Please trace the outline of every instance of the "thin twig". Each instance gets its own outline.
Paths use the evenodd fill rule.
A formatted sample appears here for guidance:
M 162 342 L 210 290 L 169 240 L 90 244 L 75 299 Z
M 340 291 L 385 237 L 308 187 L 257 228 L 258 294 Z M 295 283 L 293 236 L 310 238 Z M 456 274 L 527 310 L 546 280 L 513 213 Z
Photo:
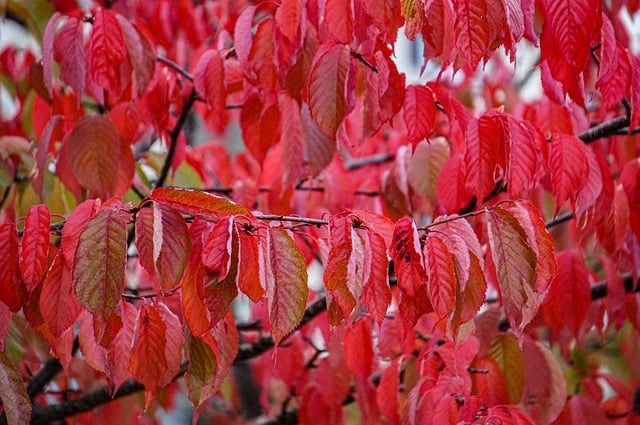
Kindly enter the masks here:
M 195 89 L 193 89 L 185 104 L 173 130 L 169 131 L 170 139 L 170 144 L 168 152 L 159 177 L 155 184 L 155 187 L 162 187 L 167 179 L 173 160 L 177 148 L 179 135 L 196 100 L 197 96 Z
M 309 225 L 322 226 L 330 224 L 328 220 L 303 217 L 290 216 L 282 215 L 257 215 L 255 219 L 266 221 L 285 221 L 301 223 L 305 223 Z
M 385 163 L 394 160 L 394 155 L 390 153 L 382 153 L 360 158 L 347 160 L 344 165 L 347 170 L 351 171 L 370 165 L 376 165 Z
M 175 62 L 165 57 L 159 56 L 157 56 L 156 59 L 159 62 L 163 63 L 167 65 L 175 71 L 190 81 L 194 82 L 194 77 L 182 67 Z

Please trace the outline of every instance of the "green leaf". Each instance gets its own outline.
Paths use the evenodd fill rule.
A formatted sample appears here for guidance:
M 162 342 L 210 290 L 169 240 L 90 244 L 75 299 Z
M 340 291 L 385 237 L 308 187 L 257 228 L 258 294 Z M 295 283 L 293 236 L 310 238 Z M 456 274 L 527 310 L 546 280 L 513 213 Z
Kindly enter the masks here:
M 510 403 L 517 404 L 520 400 L 524 389 L 525 379 L 525 372 L 524 356 L 517 339 L 514 334 L 509 333 L 497 335 L 491 343 L 490 354 L 502 371 L 507 389 Z
M 303 318 L 308 294 L 306 265 L 303 257 L 292 238 L 286 230 L 281 228 L 268 228 L 269 236 L 267 282 L 268 307 L 271 326 L 271 333 L 276 345 L 299 325 Z
M 72 277 L 73 284 L 77 297 L 81 304 L 97 317 L 106 318 L 112 313 L 118 304 L 124 287 L 124 276 L 126 261 L 126 243 L 127 237 L 125 223 L 117 209 L 106 209 L 97 213 L 94 217 L 90 219 L 84 231 L 80 234 L 75 255 Z

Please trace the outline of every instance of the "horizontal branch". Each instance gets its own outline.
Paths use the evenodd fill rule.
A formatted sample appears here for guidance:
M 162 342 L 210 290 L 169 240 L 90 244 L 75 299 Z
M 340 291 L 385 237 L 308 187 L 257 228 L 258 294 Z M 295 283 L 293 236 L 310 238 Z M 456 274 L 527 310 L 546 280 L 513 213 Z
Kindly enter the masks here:
M 115 394 L 111 395 L 111 389 L 106 385 L 94 391 L 85 394 L 75 399 L 56 404 L 44 406 L 34 405 L 32 411 L 31 424 L 44 425 L 80 413 L 89 411 L 100 405 L 144 390 L 144 386 L 135 380 L 131 379 L 124 382 Z M 234 364 L 249 360 L 258 356 L 274 347 L 275 343 L 271 336 L 263 335 L 256 342 L 241 345 L 234 360 Z M 295 330 L 299 329 L 325 310 L 327 306 L 325 297 L 321 297 L 307 306 L 301 322 Z M 183 376 L 188 368 L 188 363 L 184 361 L 179 372 L 173 379 L 176 380 Z
M 347 170 L 351 171 L 370 165 L 377 165 L 385 163 L 394 160 L 394 155 L 390 153 L 382 153 L 360 158 L 347 160 L 344 165 Z
M 629 126 L 630 122 L 626 116 L 622 116 L 610 120 L 593 127 L 579 134 L 577 137 L 587 144 L 595 141 L 601 138 L 617 135 L 618 131 Z

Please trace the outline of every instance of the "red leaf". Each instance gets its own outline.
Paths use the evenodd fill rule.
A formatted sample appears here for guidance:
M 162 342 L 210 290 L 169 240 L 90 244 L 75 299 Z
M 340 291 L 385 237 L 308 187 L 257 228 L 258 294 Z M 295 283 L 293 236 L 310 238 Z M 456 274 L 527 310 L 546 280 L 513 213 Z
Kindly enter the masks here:
M 307 143 L 307 137 L 305 137 L 305 130 L 300 111 L 300 107 L 296 101 L 285 93 L 280 98 L 280 103 L 281 117 L 279 134 L 286 136 L 280 139 L 281 146 L 282 166 L 283 170 L 282 177 L 282 182 L 285 187 L 293 186 L 303 179 L 309 176 L 310 172 L 309 168 L 305 162 L 304 153 Z
M 331 249 L 328 256 L 324 277 L 325 286 L 331 297 L 340 307 L 342 311 L 342 316 L 349 316 L 356 304 L 356 300 L 351 290 L 354 285 L 355 275 L 355 268 L 353 250 L 353 231 L 352 220 L 348 217 L 341 217 L 339 218 L 332 216 L 329 221 L 330 237 L 330 243 Z
M 96 196 L 105 199 L 115 195 L 114 190 L 116 186 L 118 174 L 113 170 L 118 170 L 121 164 L 120 140 L 116 129 L 112 122 L 107 117 L 100 115 L 85 115 L 79 119 L 71 132 L 64 141 L 69 150 L 69 164 L 74 176 L 82 186 L 94 192 Z
M 54 45 L 54 39 L 56 28 L 60 19 L 63 15 L 56 11 L 50 18 L 46 26 L 43 34 L 42 51 L 43 79 L 48 92 L 49 97 L 51 98 L 53 94 L 53 67 Z M 84 83 L 84 77 L 81 82 Z M 84 60 L 82 64 L 84 68 Z
M 377 321 L 380 326 L 392 301 L 392 294 L 388 282 L 388 259 L 386 247 L 384 239 L 380 234 L 370 229 L 366 230 L 356 229 L 358 235 L 363 239 L 365 243 L 363 259 L 363 286 L 359 301 L 366 305 L 373 318 Z
M 44 280 L 39 300 L 39 305 L 42 316 L 50 328 L 52 333 L 57 337 L 63 334 L 75 321 L 82 310 L 73 291 L 71 269 L 66 263 L 62 254 L 62 251 L 58 251 L 52 263 Z
M 535 142 L 533 132 L 535 131 L 532 127 L 521 121 L 517 120 L 510 116 L 505 115 L 504 132 L 505 143 L 508 153 L 506 179 L 509 196 L 514 199 L 530 190 L 536 182 L 536 173 L 538 169 L 539 155 Z
M 322 172 L 331 162 L 336 151 L 336 144 L 334 140 L 324 134 L 312 119 L 310 114 L 309 108 L 307 104 L 303 104 L 301 110 L 301 116 L 306 142 L 304 152 L 304 161 L 310 168 L 312 176 L 316 176 Z
M 550 161 L 550 166 L 552 185 L 552 190 L 556 203 L 556 214 L 564 203 L 568 200 L 575 204 L 576 194 L 581 190 L 584 185 L 588 170 L 585 166 L 588 161 L 583 142 L 574 136 L 564 135 L 554 135 L 551 146 Z
M 575 424 L 588 425 L 596 425 L 600 424 L 611 423 L 615 421 L 608 418 L 600 404 L 588 396 L 580 394 L 572 394 L 569 398 L 561 414 L 553 424 L 556 425 L 571 425 Z M 610 417 L 628 416 L 628 408 L 621 414 L 613 415 Z
M 327 26 L 327 30 L 331 33 L 338 42 L 346 45 L 350 44 L 353 38 L 353 32 L 354 18 L 350 0 L 327 0 L 324 6 L 324 22 Z
M 533 318 L 542 300 L 541 295 L 535 289 L 537 260 L 536 254 L 531 247 L 526 232 L 516 218 L 508 211 L 500 207 L 495 207 L 487 213 L 488 231 L 492 258 L 496 268 L 497 277 L 506 314 L 513 327 L 522 330 Z
M 430 135 L 434 128 L 437 111 L 435 105 L 434 95 L 432 91 L 429 87 L 421 85 L 409 85 L 406 90 L 403 107 L 403 117 L 408 133 L 407 137 L 409 142 L 415 144 L 426 138 Z
M 399 402 L 398 397 L 400 386 L 400 367 L 401 365 L 400 358 L 396 358 L 391 363 L 383 372 L 376 393 L 376 398 L 381 414 L 384 415 L 391 424 L 400 424 L 399 409 Z
M 500 116 L 485 114 L 477 120 L 470 120 L 466 131 L 467 143 L 467 148 L 465 152 L 465 162 L 467 167 L 466 184 L 468 190 L 475 194 L 479 201 L 484 200 L 489 193 L 495 188 L 497 181 L 503 178 L 506 166 L 504 140 Z
M 427 236 L 424 248 L 424 253 L 426 261 L 428 277 L 427 285 L 430 296 L 431 303 L 437 315 L 438 319 L 446 319 L 455 308 L 456 304 L 456 288 L 458 285 L 454 262 L 453 258 L 444 242 L 438 237 Z
M 214 49 L 209 49 L 200 57 L 193 73 L 194 82 L 194 86 L 199 95 L 204 98 L 210 111 L 208 117 L 215 117 L 213 126 L 216 130 L 223 131 L 226 120 L 226 100 L 225 71 L 223 59 L 218 51 Z
M 574 249 L 561 252 L 557 255 L 558 271 L 556 278 L 551 285 L 545 305 L 554 315 L 555 328 L 558 332 L 564 325 L 578 336 L 591 304 L 591 291 L 588 276 L 588 272 L 581 253 Z
M 326 44 L 320 48 L 314 59 L 309 78 L 308 93 L 308 100 L 311 116 L 322 132 L 327 136 L 333 139 L 344 118 L 349 113 L 346 96 L 346 87 L 351 58 L 348 47 L 340 44 Z
M 534 425 L 540 422 L 534 422 L 526 412 L 518 405 L 499 405 L 497 406 L 489 407 L 483 415 L 474 422 L 474 424 L 486 424 L 488 420 L 493 421 L 494 420 L 503 425 Z
M 270 18 L 266 18 L 260 21 L 254 34 L 248 60 L 254 75 L 250 79 L 256 79 L 256 85 L 268 92 L 275 91 L 278 79 L 278 73 L 275 63 L 274 37 L 273 35 L 274 19 Z
M 237 19 L 234 32 L 234 48 L 238 56 L 239 61 L 243 65 L 243 69 L 247 64 L 253 40 L 252 33 L 253 19 L 256 7 L 252 5 L 245 8 Z
M 299 325 L 303 317 L 308 294 L 306 265 L 302 255 L 287 231 L 282 228 L 269 227 L 268 231 L 267 264 L 267 292 L 271 333 L 276 345 Z
M 0 226 L 0 240 L 4 241 L 4 254 L 0 256 L 0 281 L 2 284 L 0 287 L 0 301 L 7 305 L 12 312 L 17 312 L 24 306 L 28 299 L 28 294 L 24 285 L 21 279 L 19 260 L 19 249 L 17 229 L 14 223 L 5 223 Z
M 155 73 L 156 57 L 155 47 L 145 35 L 127 19 L 120 15 L 115 15 L 122 31 L 125 45 L 128 53 L 128 57 L 131 62 L 137 85 L 137 94 L 141 98 Z
M 108 377 L 113 385 L 113 391 L 117 391 L 120 385 L 130 378 L 129 363 L 123 360 L 131 357 L 133 346 L 138 315 L 138 310 L 133 304 L 126 302 L 121 303 L 122 313 L 122 327 L 107 348 L 107 361 Z
M 155 275 L 154 241 L 154 213 L 152 209 L 148 208 L 144 208 L 137 212 L 135 222 L 136 248 L 138 252 L 138 259 L 143 268 L 151 275 Z
M 259 238 L 257 231 L 252 233 L 241 230 L 239 232 L 239 264 L 238 285 L 239 289 L 249 297 L 252 301 L 257 302 L 264 298 L 265 291 L 261 277 L 263 272 L 260 268 L 260 252 L 258 244 Z
M 418 234 L 415 222 L 407 218 L 403 218 L 398 220 L 395 226 L 392 244 L 390 248 L 391 256 L 393 260 L 399 287 L 405 290 L 411 297 L 421 286 L 426 286 L 427 280 L 423 257 Z
M 80 235 L 86 227 L 88 222 L 96 213 L 100 206 L 100 200 L 87 200 L 78 205 L 67 219 L 62 232 L 61 249 L 64 256 L 66 264 L 73 268 L 76 250 Z
M 566 401 L 567 394 L 566 379 L 562 369 L 552 352 L 542 343 L 525 337 L 523 344 L 523 348 L 525 368 L 525 389 L 521 401 L 526 404 L 530 414 L 536 423 L 550 423 L 560 414 Z
M 206 268 L 214 274 L 218 280 L 222 281 L 226 278 L 230 271 L 232 261 L 233 249 L 232 241 L 237 233 L 233 216 L 228 216 L 222 218 L 213 228 L 202 250 L 202 262 Z
M 305 10 L 303 2 L 300 0 L 283 0 L 276 11 L 275 16 L 276 27 L 287 39 L 291 44 L 301 45 L 303 40 L 302 39 L 303 34 L 301 30 L 301 25 L 304 21 Z
M 245 99 L 240 116 L 240 123 L 245 145 L 251 154 L 260 162 L 264 161 L 268 151 L 279 139 L 279 129 L 280 114 L 277 102 L 272 98 L 263 96 L 256 92 L 253 92 Z
M 86 66 L 85 59 L 83 37 L 83 21 L 75 17 L 67 17 L 66 21 L 56 34 L 53 44 L 53 57 L 60 65 L 60 79 L 71 87 L 76 95 L 79 104 L 84 91 Z M 47 68 L 50 63 L 47 59 L 47 62 L 43 62 L 45 66 L 45 83 L 51 84 L 48 74 Z M 57 24 L 57 20 L 52 19 L 53 25 Z
M 436 184 L 436 198 L 447 212 L 452 213 L 456 213 L 460 210 L 468 205 L 471 200 L 471 195 L 467 189 L 466 184 L 466 169 L 464 157 L 460 154 L 455 154 L 445 162 L 438 176 Z
M 545 5 L 545 18 L 541 34 L 541 41 L 540 48 L 542 60 L 547 63 L 551 76 L 562 84 L 563 94 L 569 94 L 578 104 L 584 104 L 581 74 L 587 63 L 592 40 L 599 31 L 601 23 L 601 12 L 602 2 L 595 0 L 546 0 Z
M 125 224 L 118 210 L 113 208 L 109 208 L 100 211 L 93 217 L 89 221 L 79 237 L 73 265 L 72 277 L 74 289 L 80 303 L 95 316 L 103 320 L 110 316 L 118 304 L 125 285 L 124 276 L 126 261 L 126 244 L 127 236 Z
M 48 257 L 50 242 L 49 228 L 50 226 L 50 215 L 48 207 L 42 204 L 30 207 L 25 220 L 25 226 L 22 240 L 21 255 L 21 269 L 23 281 L 27 291 L 31 292 L 39 285 L 45 274 L 48 266 Z
M 25 424 L 30 423 L 31 413 L 32 408 L 30 398 L 27 392 L 19 371 L 9 358 L 4 352 L 0 352 L 0 397 L 8 423 L 12 425 Z
M 179 188 L 155 188 L 149 198 L 154 201 L 171 207 L 183 213 L 210 219 L 217 219 L 226 215 L 243 215 L 253 219 L 252 213 L 247 209 L 224 198 L 201 191 Z
M 237 283 L 239 263 L 239 249 L 238 232 L 234 225 L 232 219 L 228 231 L 227 228 L 228 224 L 223 219 L 218 223 L 221 227 L 220 231 L 227 231 L 230 244 L 229 251 L 230 256 L 228 270 L 224 277 L 220 276 L 218 272 L 211 272 L 207 271 L 204 276 L 204 282 L 202 290 L 202 299 L 210 314 L 210 322 L 211 326 L 215 326 L 226 316 L 233 301 L 238 295 Z M 216 230 L 215 228 L 211 233 L 212 238 Z
M 485 1 L 458 0 L 454 0 L 454 7 L 456 12 L 455 25 L 455 45 L 456 49 L 465 61 L 465 71 L 473 72 L 488 49 L 490 32 L 488 26 L 486 5 Z M 459 68 L 459 64 L 454 67 Z
M 95 83 L 106 89 L 109 92 L 115 95 L 120 95 L 121 85 L 119 70 L 119 66 L 125 61 L 127 54 L 125 43 L 121 28 L 114 13 L 106 9 L 99 8 L 94 10 L 92 30 L 89 49 L 91 53 L 90 58 L 90 63 L 91 75 Z
M 203 290 L 204 280 L 208 273 L 201 261 L 201 256 L 203 243 L 202 239 L 208 235 L 208 223 L 202 219 L 196 218 L 190 228 L 190 238 L 192 241 L 191 254 L 185 271 L 183 275 L 181 297 L 184 320 L 191 331 L 194 335 L 199 336 L 205 333 L 210 327 L 210 315 L 201 297 Z
M 165 351 L 167 343 L 167 327 L 156 307 L 152 305 L 146 305 L 140 309 L 136 334 L 132 355 L 129 362 L 129 368 L 133 378 L 144 385 L 146 393 L 146 405 L 148 405 L 152 397 L 159 392 L 163 385 L 162 377 L 167 367 L 167 360 Z
M 374 355 L 372 341 L 371 325 L 370 321 L 364 318 L 345 331 L 344 339 L 345 361 L 354 373 L 358 376 L 367 379 L 372 372 Z
M 179 284 L 186 266 L 190 253 L 191 245 L 191 241 L 186 223 L 182 215 L 172 208 L 158 203 L 153 210 L 154 217 L 154 224 L 153 255 L 156 271 L 162 290 L 166 292 L 172 290 Z

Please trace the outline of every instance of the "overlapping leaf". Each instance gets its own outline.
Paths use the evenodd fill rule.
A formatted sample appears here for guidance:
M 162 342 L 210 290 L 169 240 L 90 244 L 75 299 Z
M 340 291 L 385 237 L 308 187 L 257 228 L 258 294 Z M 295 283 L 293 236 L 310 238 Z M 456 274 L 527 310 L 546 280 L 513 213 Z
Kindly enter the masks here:
M 45 275 L 48 264 L 48 255 L 50 243 L 49 229 L 50 225 L 50 215 L 48 206 L 41 204 L 30 207 L 25 220 L 25 227 L 22 240 L 21 255 L 21 269 L 23 282 L 30 293 L 37 287 Z
M 19 371 L 9 358 L 4 352 L 0 352 L 0 398 L 2 401 L 5 415 L 9 425 L 20 425 L 30 423 L 31 413 L 32 408 L 30 398 L 28 395 Z
M 350 53 L 348 47 L 340 44 L 329 44 L 320 48 L 313 62 L 309 78 L 308 95 L 308 100 L 311 116 L 322 132 L 327 136 L 333 139 L 344 118 L 349 111 L 346 95 L 346 86 L 350 64 Z
M 111 10 L 99 8 L 94 11 L 92 30 L 89 47 L 91 52 L 90 61 L 90 70 L 93 80 L 108 91 L 117 95 L 122 87 L 118 68 L 125 60 L 127 56 L 127 52 L 122 31 L 115 14 Z
M 126 261 L 126 243 L 127 237 L 125 224 L 118 210 L 111 208 L 102 210 L 89 220 L 84 230 L 80 233 L 74 259 L 72 277 L 74 289 L 78 299 L 82 305 L 98 318 L 105 319 L 112 313 L 118 304 L 125 285 L 124 276 Z
M 271 334 L 277 344 L 301 322 L 306 304 L 308 291 L 307 282 L 307 273 L 305 261 L 290 235 L 282 228 L 269 227 L 268 231 L 267 266 L 267 290 L 269 317 L 271 326 Z
M 244 207 L 234 203 L 225 198 L 214 195 L 201 191 L 179 188 L 157 188 L 150 194 L 150 199 L 154 201 L 171 207 L 183 213 L 205 218 L 216 219 L 222 216 L 229 215 L 244 215 L 248 217 L 253 217 L 252 213 Z
M 432 91 L 428 86 L 418 85 L 411 85 L 406 88 L 403 109 L 403 118 L 407 129 L 409 142 L 415 144 L 428 137 L 433 130 L 437 111 L 435 105 L 434 96 Z

